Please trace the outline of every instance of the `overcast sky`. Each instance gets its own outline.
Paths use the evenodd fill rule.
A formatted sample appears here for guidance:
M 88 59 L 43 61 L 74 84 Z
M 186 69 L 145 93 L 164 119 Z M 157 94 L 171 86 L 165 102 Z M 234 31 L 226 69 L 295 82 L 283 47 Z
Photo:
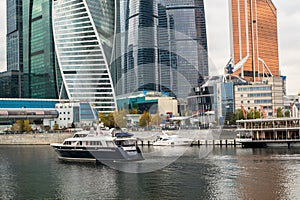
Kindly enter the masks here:
M 279 57 L 281 74 L 287 76 L 287 88 L 288 94 L 296 94 L 300 89 L 300 11 L 299 13 L 300 5 L 300 0 L 273 0 L 278 12 L 279 38 Z M 218 71 L 221 73 L 223 68 L 230 59 L 229 17 L 228 0 L 205 0 L 206 17 L 207 25 L 209 63 L 212 70 L 210 71 Z M 0 0 L 0 9 L 2 9 L 0 13 L 0 71 L 5 70 L 6 63 L 5 59 L 6 43 L 5 39 L 6 33 L 6 0 Z

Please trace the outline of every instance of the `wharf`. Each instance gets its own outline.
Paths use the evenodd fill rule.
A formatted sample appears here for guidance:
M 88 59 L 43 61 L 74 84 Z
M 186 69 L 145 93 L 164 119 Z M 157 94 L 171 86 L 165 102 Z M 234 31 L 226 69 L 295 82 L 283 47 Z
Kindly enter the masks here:
M 209 146 L 207 145 L 220 146 L 240 146 L 240 144 L 238 143 L 236 143 L 235 139 L 222 139 L 218 140 L 194 140 L 191 145 L 192 146 L 199 146 L 204 145 Z M 153 140 L 138 140 L 138 145 L 143 146 L 152 146 L 154 142 Z

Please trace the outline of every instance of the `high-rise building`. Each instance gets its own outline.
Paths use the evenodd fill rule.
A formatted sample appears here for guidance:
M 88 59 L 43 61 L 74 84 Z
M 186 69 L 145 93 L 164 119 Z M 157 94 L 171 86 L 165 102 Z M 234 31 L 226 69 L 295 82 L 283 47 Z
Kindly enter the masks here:
M 102 1 L 96 0 L 53 0 L 53 26 L 55 45 L 60 69 L 67 94 L 70 100 L 76 100 L 89 102 L 98 112 L 108 113 L 116 110 L 116 101 L 114 88 L 110 68 L 114 44 L 115 28 L 115 4 L 113 0 Z
M 123 93 L 130 93 L 136 91 L 141 91 L 145 90 L 158 91 L 158 66 L 157 43 L 157 27 L 158 23 L 157 10 L 157 5 L 155 0 L 133 0 L 131 1 L 122 2 L 120 9 L 121 9 L 120 24 L 122 28 L 121 39 L 123 45 L 121 50 L 123 59 L 121 64 L 122 66 L 122 77 Z
M 23 48 L 23 63 L 24 85 L 24 93 L 23 97 L 34 98 L 58 98 L 59 92 L 60 92 L 59 87 L 60 73 L 57 69 L 52 31 L 52 12 L 51 6 L 52 0 L 23 0 L 22 4 Z
M 121 48 L 122 62 L 121 66 L 122 70 L 122 76 L 123 94 L 130 93 L 135 91 L 152 90 L 166 92 L 173 96 L 180 97 L 186 97 L 194 87 L 198 86 L 204 76 L 208 76 L 208 67 L 207 44 L 205 18 L 203 0 L 176 1 L 156 0 L 135 0 L 131 1 L 122 1 L 120 14 L 121 36 L 123 42 Z
M 255 82 L 260 81 L 262 77 L 275 76 L 280 76 L 278 52 L 277 14 L 277 11 L 275 6 L 271 0 L 229 0 L 230 6 L 231 38 L 231 57 L 234 68 L 234 74 L 242 77 L 249 81 Z
M 20 0 L 7 0 L 7 71 L 17 70 L 22 71 L 22 57 L 23 59 L 22 52 L 23 54 L 22 47 L 22 1 Z
M 205 13 L 203 0 L 174 1 L 164 0 L 158 1 L 159 23 L 159 29 L 158 33 L 159 37 L 159 48 L 160 52 L 159 56 L 160 84 L 163 88 L 173 88 L 177 97 L 187 97 L 194 87 L 197 87 L 203 81 L 203 77 L 208 76 L 209 73 L 208 64 L 207 43 Z M 167 61 L 166 56 L 170 59 Z
M 15 94 L 19 94 L 15 97 L 22 97 L 22 87 L 23 89 L 22 80 L 23 62 L 22 37 L 23 39 L 22 32 L 22 1 L 20 0 L 7 0 L 7 48 L 7 71 L 14 71 L 14 77 L 9 83 L 13 84 L 15 86 L 13 87 L 18 86 L 16 89 Z

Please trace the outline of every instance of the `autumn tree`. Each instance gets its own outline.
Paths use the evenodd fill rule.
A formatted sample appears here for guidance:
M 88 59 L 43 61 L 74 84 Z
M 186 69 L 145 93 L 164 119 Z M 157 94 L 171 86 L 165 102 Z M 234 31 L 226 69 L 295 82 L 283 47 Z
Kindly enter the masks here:
M 126 110 L 123 110 L 119 111 L 114 111 L 113 116 L 116 128 L 125 128 L 127 125 L 127 119 L 126 114 L 127 114 Z
M 151 118 L 150 113 L 145 111 L 140 117 L 139 122 L 139 126 L 143 127 L 148 126 L 151 120 Z
M 139 113 L 138 109 L 133 108 L 134 109 L 132 109 L 128 112 L 131 114 L 138 114 Z
M 151 124 L 154 125 L 159 126 L 162 122 L 161 115 L 160 117 L 159 113 L 156 114 L 151 117 Z

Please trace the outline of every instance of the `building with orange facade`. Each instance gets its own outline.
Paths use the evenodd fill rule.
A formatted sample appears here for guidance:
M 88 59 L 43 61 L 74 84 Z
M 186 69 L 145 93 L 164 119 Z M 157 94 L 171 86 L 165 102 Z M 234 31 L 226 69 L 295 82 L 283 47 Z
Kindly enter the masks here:
M 254 82 L 260 81 L 264 77 L 276 77 L 280 76 L 278 53 L 278 42 L 277 19 L 277 9 L 271 0 L 229 0 L 231 33 L 231 62 L 234 68 L 234 75 L 237 75 L 249 81 Z

